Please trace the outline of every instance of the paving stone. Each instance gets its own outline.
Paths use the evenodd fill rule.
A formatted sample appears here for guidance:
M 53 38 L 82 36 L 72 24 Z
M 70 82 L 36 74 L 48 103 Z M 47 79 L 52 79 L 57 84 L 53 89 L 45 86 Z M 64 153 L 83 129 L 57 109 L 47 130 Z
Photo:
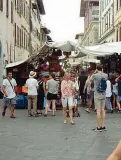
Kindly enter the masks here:
M 93 112 L 90 114 L 85 113 L 84 108 L 80 107 L 79 109 L 81 113 L 81 118 L 75 118 L 76 125 L 72 126 L 69 122 L 65 125 L 62 118 L 62 111 L 57 112 L 57 117 L 52 117 L 50 112 L 50 116 L 46 117 L 46 118 L 42 116 L 38 118 L 31 118 L 27 117 L 27 110 L 17 110 L 16 113 L 17 118 L 13 120 L 9 118 L 9 111 L 8 109 L 6 117 L 2 118 L 0 116 L 0 160 L 8 160 L 6 159 L 13 160 L 99 160 L 106 159 L 110 153 L 111 153 L 118 143 L 121 137 L 121 124 L 120 126 L 121 114 L 108 114 L 106 122 L 107 130 L 106 132 L 98 133 L 91 130 L 96 127 L 96 114 Z M 1 114 L 1 108 L 0 111 Z M 1 105 L 1 100 L 0 103 Z M 2 104 L 1 107 L 2 109 Z

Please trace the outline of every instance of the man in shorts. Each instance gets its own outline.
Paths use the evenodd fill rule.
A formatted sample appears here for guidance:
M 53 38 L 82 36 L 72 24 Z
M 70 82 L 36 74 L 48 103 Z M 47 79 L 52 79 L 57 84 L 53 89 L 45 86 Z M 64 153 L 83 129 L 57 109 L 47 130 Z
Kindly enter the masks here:
M 7 78 L 3 80 L 3 84 L 2 89 L 4 96 L 4 105 L 2 115 L 4 118 L 6 111 L 7 107 L 11 106 L 10 107 L 10 118 L 15 118 L 14 113 L 14 109 L 16 102 L 16 88 L 15 88 L 17 85 L 16 80 L 12 78 L 12 72 L 10 72 L 9 71 L 8 76 Z
M 63 112 L 64 124 L 65 124 L 67 123 L 66 118 L 66 112 L 67 106 L 69 107 L 70 117 L 70 122 L 72 125 L 75 124 L 73 120 L 73 90 L 74 92 L 73 87 L 73 82 L 69 79 L 71 79 L 71 75 L 70 73 L 66 73 L 64 77 L 64 79 L 61 84 L 62 101 L 63 108 Z
M 106 93 L 106 87 L 105 85 L 105 90 L 101 92 L 100 90 L 99 92 L 99 86 L 101 82 L 102 79 L 103 81 L 106 85 L 107 78 L 108 80 L 108 75 L 104 73 L 103 73 L 102 69 L 103 70 L 102 66 L 98 65 L 100 66 L 97 66 L 97 73 L 93 75 L 92 79 L 94 80 L 94 98 L 95 108 L 97 111 L 97 126 L 98 124 L 97 128 L 94 129 L 94 131 L 98 131 L 100 132 L 106 130 L 105 125 L 105 109 Z M 101 123 L 102 120 L 102 125 Z M 105 83 L 104 81 L 105 79 Z

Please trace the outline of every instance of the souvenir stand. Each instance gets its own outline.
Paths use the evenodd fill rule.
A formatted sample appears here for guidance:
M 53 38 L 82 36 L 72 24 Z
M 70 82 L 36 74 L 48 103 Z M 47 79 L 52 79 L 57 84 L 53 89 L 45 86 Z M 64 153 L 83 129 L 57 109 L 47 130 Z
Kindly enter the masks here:
M 13 63 L 8 64 L 6 67 L 6 72 L 7 72 L 11 71 L 13 74 L 13 78 L 15 78 L 17 83 L 17 91 L 18 95 L 17 100 L 17 108 L 27 108 L 27 88 L 25 86 L 26 81 L 29 77 L 29 75 L 30 71 L 34 71 L 38 73 L 39 74 L 40 74 L 44 71 L 48 70 L 50 66 L 46 65 L 46 61 L 45 60 L 49 53 L 50 49 L 51 48 L 46 45 L 46 44 L 40 49 L 41 50 L 37 52 L 40 52 L 31 56 L 27 59 L 26 60 Z
M 27 59 L 26 60 L 13 63 L 8 64 L 6 67 L 6 72 L 7 72 L 11 71 L 13 74 L 13 78 L 15 78 L 17 82 L 17 90 L 19 95 L 17 101 L 18 99 L 17 105 L 18 103 L 17 108 L 27 108 L 27 89 L 25 86 L 26 81 L 29 77 L 29 75 L 30 71 L 34 71 L 37 72 L 37 76 L 41 75 L 42 74 L 46 76 L 44 76 L 45 82 L 48 80 L 49 73 L 54 72 L 57 77 L 57 73 L 61 71 L 61 66 L 59 65 L 59 61 L 58 59 L 62 54 L 60 50 L 57 50 L 52 48 L 46 44 L 40 49 L 40 50 L 38 54 L 33 55 Z M 57 109 L 60 108 L 62 108 L 62 105 L 59 105 L 60 97 L 61 97 L 60 90 L 59 88 L 59 91 L 57 103 Z M 22 99 L 24 99 L 23 102 L 23 103 L 18 104 L 20 103 L 18 102 L 23 100 Z M 60 82 L 60 75 L 59 77 L 59 84 Z
M 112 73 L 117 72 L 121 73 L 121 54 L 120 56 L 121 50 L 121 41 L 119 42 L 106 43 L 102 44 L 93 46 L 83 47 L 85 46 L 78 47 L 78 51 L 79 51 L 78 57 L 89 56 L 93 56 L 98 58 L 103 65 L 104 71 L 107 73 L 114 72 Z

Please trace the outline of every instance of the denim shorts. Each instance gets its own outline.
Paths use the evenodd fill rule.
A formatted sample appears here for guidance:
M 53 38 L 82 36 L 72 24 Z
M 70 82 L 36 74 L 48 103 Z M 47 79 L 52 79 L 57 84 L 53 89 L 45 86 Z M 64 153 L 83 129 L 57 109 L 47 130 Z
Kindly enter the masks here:
M 77 99 L 74 99 L 73 101 L 74 105 L 77 105 L 78 102 Z
M 117 96 L 117 100 L 115 101 L 120 102 L 121 102 L 121 96 Z
M 16 105 L 16 97 L 9 99 L 11 98 L 4 97 L 4 100 L 3 98 L 5 106 L 9 107 L 11 105 Z
M 74 103 L 73 98 L 73 96 L 65 96 L 63 97 L 62 98 L 62 103 L 63 107 L 67 107 L 68 106 L 69 107 L 73 107 Z

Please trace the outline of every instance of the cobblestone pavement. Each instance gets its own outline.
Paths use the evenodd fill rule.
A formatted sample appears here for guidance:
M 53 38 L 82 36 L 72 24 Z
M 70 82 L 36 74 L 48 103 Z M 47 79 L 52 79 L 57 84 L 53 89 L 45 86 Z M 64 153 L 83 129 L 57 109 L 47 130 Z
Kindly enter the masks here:
M 84 112 L 84 108 L 80 108 L 81 112 L 81 118 L 75 118 L 76 125 L 72 127 L 69 123 L 67 124 L 63 124 L 62 115 L 61 111 L 58 112 L 56 117 L 52 117 L 51 115 L 47 117 L 31 118 L 27 117 L 27 110 L 17 110 L 16 113 L 17 119 L 9 119 L 9 110 L 5 118 L 0 117 L 0 160 L 106 160 L 107 156 L 111 153 L 121 138 L 121 114 L 116 114 L 112 115 L 112 114 L 107 115 L 107 132 L 98 133 L 91 130 L 92 128 L 96 127 L 95 113 L 88 114 Z

